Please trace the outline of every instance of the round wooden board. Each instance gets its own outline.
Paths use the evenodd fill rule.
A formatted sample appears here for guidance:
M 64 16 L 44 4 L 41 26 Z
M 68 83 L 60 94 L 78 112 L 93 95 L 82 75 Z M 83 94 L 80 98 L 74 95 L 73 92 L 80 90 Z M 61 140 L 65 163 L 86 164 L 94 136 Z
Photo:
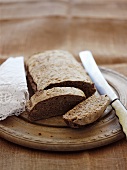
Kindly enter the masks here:
M 92 124 L 80 129 L 73 129 L 66 126 L 61 117 L 58 117 L 41 121 L 35 122 L 30 122 L 27 118 L 26 113 L 23 113 L 20 117 L 13 116 L 8 118 L 0 123 L 0 136 L 11 142 L 27 147 L 37 149 L 43 150 L 58 151 L 71 151 L 84 150 L 98 147 L 106 145 L 117 141 L 125 137 L 114 111 L 111 109 L 110 111 L 110 105 L 107 110 L 100 119 Z M 127 86 L 127 79 L 123 76 L 111 70 L 104 68 L 100 68 L 104 76 L 120 98 L 121 102 L 127 107 L 127 91 L 125 90 Z

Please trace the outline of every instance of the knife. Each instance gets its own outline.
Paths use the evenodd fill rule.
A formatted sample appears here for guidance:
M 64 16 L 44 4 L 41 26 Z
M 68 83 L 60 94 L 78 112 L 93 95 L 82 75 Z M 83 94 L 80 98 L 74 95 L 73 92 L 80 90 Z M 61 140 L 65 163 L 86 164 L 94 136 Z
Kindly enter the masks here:
M 80 58 L 84 67 L 86 71 L 89 75 L 91 79 L 95 85 L 95 86 L 100 94 L 102 95 L 106 94 L 110 99 L 111 102 L 110 103 L 112 107 L 115 111 L 121 125 L 124 133 L 126 133 L 125 134 L 127 138 L 127 111 L 126 109 L 121 102 L 118 97 L 103 76 L 96 63 L 93 57 L 91 52 L 89 51 L 83 51 L 79 53 Z

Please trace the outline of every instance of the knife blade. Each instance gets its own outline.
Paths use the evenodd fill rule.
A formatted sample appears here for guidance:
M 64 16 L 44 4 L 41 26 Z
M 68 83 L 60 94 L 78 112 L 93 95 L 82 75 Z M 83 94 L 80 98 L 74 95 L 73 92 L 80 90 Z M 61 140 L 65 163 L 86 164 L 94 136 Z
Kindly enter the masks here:
M 101 95 L 107 95 L 110 99 L 111 103 L 110 103 L 113 108 L 115 111 L 121 125 L 124 133 L 126 133 L 125 134 L 127 138 L 127 111 L 125 107 L 118 98 L 118 97 L 111 87 L 108 83 L 103 76 L 96 63 L 91 52 L 89 51 L 83 51 L 79 53 L 80 58 L 83 65 L 86 71 L 89 75 L 91 79 L 95 85 L 95 86 Z

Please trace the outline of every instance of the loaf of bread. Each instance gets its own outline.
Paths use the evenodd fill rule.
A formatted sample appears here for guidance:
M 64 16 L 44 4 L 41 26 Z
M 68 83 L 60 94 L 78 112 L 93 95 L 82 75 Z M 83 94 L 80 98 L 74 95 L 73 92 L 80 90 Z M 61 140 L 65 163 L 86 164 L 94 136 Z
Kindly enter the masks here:
M 109 105 L 110 101 L 108 96 L 104 95 L 100 96 L 93 95 L 84 101 L 75 106 L 74 108 L 69 111 L 64 115 L 63 114 L 63 118 L 67 124 L 69 126 L 73 128 L 77 128 L 94 122 L 100 117 L 108 105 Z
M 70 87 L 54 87 L 54 88 L 46 90 L 41 90 L 35 93 L 30 99 L 27 103 L 27 111 L 30 112 L 29 115 L 29 119 L 33 121 L 35 120 L 39 120 L 44 118 L 48 118 L 53 116 L 62 115 L 64 114 L 71 109 L 80 102 L 86 99 L 85 98 L 84 92 L 76 88 Z
M 29 118 L 32 120 L 37 120 L 50 117 L 64 114 L 71 109 L 76 105 L 90 96 L 94 94 L 96 90 L 93 83 L 92 82 L 81 65 L 77 62 L 73 56 L 68 52 L 60 50 L 54 50 L 52 51 L 46 51 L 42 53 L 37 54 L 30 57 L 27 63 L 27 72 L 28 72 L 27 76 L 31 86 L 34 93 L 33 95 L 28 102 L 26 106 L 26 108 L 29 113 Z
M 59 50 L 53 50 L 51 51 L 46 51 L 42 53 L 31 56 L 27 63 L 28 78 L 34 91 L 35 92 L 41 90 L 46 90 L 55 87 L 73 87 L 81 89 L 84 92 L 86 96 L 87 97 L 91 96 L 95 91 L 94 85 L 87 74 L 86 73 L 83 68 L 70 53 L 65 51 Z

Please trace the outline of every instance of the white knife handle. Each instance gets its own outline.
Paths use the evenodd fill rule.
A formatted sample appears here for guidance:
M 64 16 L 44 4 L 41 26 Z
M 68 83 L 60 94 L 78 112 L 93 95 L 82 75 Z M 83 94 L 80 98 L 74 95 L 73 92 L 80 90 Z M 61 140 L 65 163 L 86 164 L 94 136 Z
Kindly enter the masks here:
M 115 109 L 116 113 L 117 117 L 118 115 L 119 121 L 123 129 L 124 134 L 125 133 L 127 139 L 127 110 L 126 109 L 119 100 L 116 100 L 111 104 L 114 109 Z

